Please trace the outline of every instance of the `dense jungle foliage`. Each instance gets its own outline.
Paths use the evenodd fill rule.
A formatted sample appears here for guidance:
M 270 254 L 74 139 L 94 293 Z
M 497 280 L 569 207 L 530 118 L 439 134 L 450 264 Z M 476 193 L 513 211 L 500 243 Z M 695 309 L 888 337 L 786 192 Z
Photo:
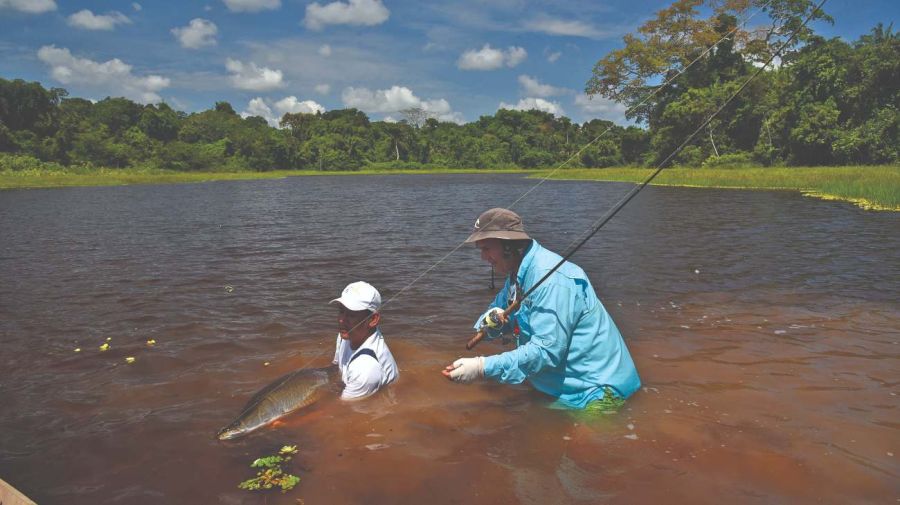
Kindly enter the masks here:
M 185 171 L 352 170 L 366 167 L 527 168 L 556 166 L 568 160 L 567 166 L 593 168 L 662 163 L 704 119 L 713 114 L 786 41 L 782 28 L 806 15 L 829 20 L 807 2 L 780 0 L 768 12 L 773 24 L 769 34 L 739 30 L 734 13 L 750 0 L 720 1 L 707 19 L 698 14 L 704 0 L 679 0 L 624 40 L 624 47 L 605 56 L 595 67 L 585 92 L 618 101 L 629 107 L 628 116 L 642 126 L 622 127 L 600 118 L 581 124 L 542 111 L 501 110 L 464 125 L 438 121 L 419 108 L 399 111 L 405 119 L 395 123 L 372 121 L 361 110 L 343 109 L 314 114 L 285 113 L 277 129 L 260 117 L 241 117 L 228 102 L 219 102 L 210 110 L 193 113 L 178 112 L 165 103 L 143 105 L 115 96 L 96 102 L 71 97 L 61 88 L 45 89 L 40 83 L 0 79 L 0 170 L 64 167 L 143 167 Z M 717 115 L 707 128 L 666 164 L 690 166 L 900 164 L 900 36 L 881 24 L 857 41 L 827 40 L 804 30 L 769 70 L 763 71 Z

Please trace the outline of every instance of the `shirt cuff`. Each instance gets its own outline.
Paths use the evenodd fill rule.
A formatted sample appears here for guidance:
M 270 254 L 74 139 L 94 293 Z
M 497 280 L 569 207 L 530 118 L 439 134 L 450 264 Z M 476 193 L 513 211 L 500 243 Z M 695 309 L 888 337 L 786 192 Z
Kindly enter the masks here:
M 495 355 L 490 356 L 484 356 L 484 376 L 487 377 L 494 378 L 500 375 L 501 371 L 499 369 L 499 357 Z

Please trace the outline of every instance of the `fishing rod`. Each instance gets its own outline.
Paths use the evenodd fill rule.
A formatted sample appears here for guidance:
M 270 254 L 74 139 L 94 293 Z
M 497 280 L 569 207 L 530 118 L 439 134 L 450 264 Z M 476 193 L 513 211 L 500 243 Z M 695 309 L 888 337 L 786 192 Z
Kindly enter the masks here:
M 682 68 L 670 76 L 637 104 L 632 106 L 626 110 L 626 114 L 638 109 L 659 93 L 667 86 L 708 54 L 720 44 L 734 34 L 741 26 L 745 26 L 750 20 L 769 6 L 775 0 L 766 0 L 766 2 L 723 36 Z M 581 154 L 586 149 L 600 140 L 603 136 L 611 131 L 614 126 L 612 124 L 573 154 L 507 206 L 507 208 L 512 208 L 548 180 L 555 173 Z M 386 306 L 405 292 L 463 246 L 467 242 L 463 241 L 402 288 L 382 304 L 382 307 Z M 670 69 L 666 74 L 671 74 L 674 69 Z
M 667 78 L 640 101 L 626 110 L 625 115 L 638 110 L 675 80 L 690 69 L 695 63 L 702 59 L 735 33 L 741 26 L 745 26 L 755 16 L 766 9 L 774 0 L 768 0 L 754 12 L 748 16 L 740 23 L 735 26 L 697 56 L 685 66 Z M 607 128 L 561 163 L 537 183 L 511 203 L 507 208 L 512 208 L 519 202 L 544 183 L 554 174 L 579 156 L 589 147 L 597 142 L 614 128 L 615 124 L 610 124 Z M 636 88 L 637 85 L 626 85 L 626 88 Z M 666 74 L 672 73 L 670 69 Z
M 766 9 L 775 0 L 766 0 L 763 4 L 733 28 L 723 35 L 715 42 L 698 55 L 682 68 L 675 72 L 668 72 L 669 76 L 638 103 L 630 107 L 626 113 L 640 108 L 699 61 L 705 57 L 723 42 L 733 35 L 740 27 L 745 25 L 758 14 Z M 609 126 L 559 165 L 506 207 L 512 208 L 548 180 L 555 173 L 581 154 L 585 149 L 594 144 L 612 130 L 613 126 Z M 408 283 L 382 304 L 382 310 L 396 299 L 402 295 L 420 280 L 445 261 L 465 244 L 463 240 L 452 249 Z M 491 288 L 494 289 L 493 270 Z
M 810 13 L 800 26 L 796 28 L 789 38 L 769 58 L 757 71 L 753 74 L 709 117 L 657 166 L 653 173 L 639 185 L 635 187 L 628 193 L 590 228 L 587 234 L 573 246 L 569 250 L 556 265 L 520 296 L 515 296 L 506 309 L 491 311 L 486 318 L 485 323 L 470 339 L 465 346 L 467 350 L 473 349 L 487 334 L 485 327 L 496 328 L 506 324 L 511 314 L 518 310 L 523 300 L 531 294 L 558 269 L 628 203 L 656 177 L 665 167 L 668 162 L 676 155 L 704 128 L 739 94 L 763 71 L 791 44 L 799 33 L 828 0 L 822 0 Z

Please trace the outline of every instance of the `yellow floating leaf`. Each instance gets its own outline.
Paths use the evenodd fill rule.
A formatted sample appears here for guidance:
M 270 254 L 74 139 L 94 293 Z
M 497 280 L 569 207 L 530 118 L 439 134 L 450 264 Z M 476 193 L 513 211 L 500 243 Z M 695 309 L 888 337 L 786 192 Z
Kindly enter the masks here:
M 73 350 L 75 351 L 73 352 L 81 352 L 81 348 L 77 348 Z
M 150 339 L 146 342 L 148 346 L 153 346 L 156 344 L 156 340 L 154 339 Z
M 111 346 L 107 343 L 104 343 L 99 347 L 100 351 L 107 351 L 110 347 Z
M 264 366 L 270 366 L 270 362 L 266 362 L 265 361 Z
M 111 337 L 107 337 L 106 340 L 107 342 L 111 341 Z
M 135 361 L 135 357 L 130 357 L 130 356 L 125 358 L 126 363 L 134 363 Z

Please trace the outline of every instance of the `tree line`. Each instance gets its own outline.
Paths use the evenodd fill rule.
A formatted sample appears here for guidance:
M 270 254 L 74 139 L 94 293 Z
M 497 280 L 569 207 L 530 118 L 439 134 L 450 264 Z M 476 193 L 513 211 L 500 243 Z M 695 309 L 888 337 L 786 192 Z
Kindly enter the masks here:
M 604 166 L 640 163 L 649 144 L 646 131 L 637 127 L 619 127 L 608 121 L 596 120 L 580 125 L 545 112 L 504 110 L 464 125 L 423 117 L 419 123 L 406 119 L 399 122 L 371 121 L 364 112 L 350 108 L 317 113 L 287 113 L 281 119 L 279 128 L 272 128 L 262 117 L 240 117 L 228 102 L 217 102 L 211 110 L 188 114 L 173 109 L 165 103 L 141 105 L 124 98 L 107 98 L 95 103 L 79 98 L 70 98 L 62 88 L 44 89 L 40 84 L 0 79 L 0 152 L 24 155 L 65 166 L 146 167 L 188 171 L 213 170 L 231 171 L 288 169 L 353 170 L 376 164 L 397 167 L 437 166 L 454 168 L 543 167 L 563 161 L 604 129 L 611 128 L 603 141 L 583 152 L 575 165 Z M 422 110 L 409 110 L 405 115 L 422 115 Z
M 350 170 L 368 167 L 529 168 L 557 166 L 568 160 L 567 167 L 600 167 L 660 164 L 757 69 L 759 58 L 767 56 L 782 34 L 773 33 L 765 40 L 737 31 L 736 18 L 722 7 L 703 20 L 696 9 L 704 0 L 679 0 L 625 39 L 624 47 L 605 56 L 596 66 L 585 91 L 619 101 L 630 108 L 629 116 L 643 126 L 622 127 L 600 118 L 582 124 L 542 111 L 501 110 L 464 125 L 438 121 L 419 108 L 402 111 L 402 122 L 371 121 L 362 111 L 350 108 L 313 114 L 287 113 L 275 129 L 260 117 L 241 117 L 228 102 L 217 102 L 211 110 L 187 114 L 164 103 L 144 105 L 122 98 L 109 98 L 96 102 L 70 97 L 63 88 L 44 88 L 40 83 L 0 79 L 0 169 L 47 166 L 142 167 L 187 171 L 290 170 Z M 900 162 L 898 135 L 900 96 L 900 36 L 881 25 L 852 43 L 805 33 L 802 42 L 782 56 L 779 66 L 763 72 L 720 112 L 707 128 L 667 163 L 689 166 L 721 166 L 731 164 L 788 165 L 893 164 Z M 804 2 L 785 0 L 768 4 L 793 6 L 795 11 L 781 13 L 785 19 L 806 13 L 795 8 Z

